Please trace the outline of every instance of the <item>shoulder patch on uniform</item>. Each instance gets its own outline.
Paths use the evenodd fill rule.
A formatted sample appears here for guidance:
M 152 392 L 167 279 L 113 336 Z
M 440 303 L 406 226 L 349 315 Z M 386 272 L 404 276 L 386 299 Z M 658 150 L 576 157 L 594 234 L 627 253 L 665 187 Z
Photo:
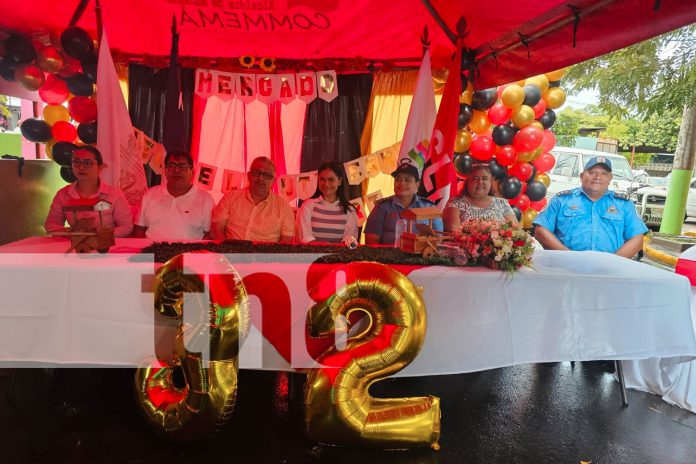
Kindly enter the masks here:
M 572 194 L 573 192 L 573 190 L 565 190 L 557 193 L 558 196 L 562 196 Z
M 388 200 L 392 198 L 390 197 L 387 197 L 379 199 L 374 202 L 375 204 L 379 204 L 383 203 Z
M 620 193 L 614 192 L 614 198 L 620 199 L 623 200 L 630 200 L 630 198 L 628 194 L 624 193 Z

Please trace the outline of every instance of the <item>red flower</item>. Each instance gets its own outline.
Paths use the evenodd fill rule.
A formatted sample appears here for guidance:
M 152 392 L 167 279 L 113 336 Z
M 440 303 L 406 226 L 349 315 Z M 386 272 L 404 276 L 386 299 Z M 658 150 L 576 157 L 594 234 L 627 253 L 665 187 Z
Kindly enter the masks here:
M 519 240 L 515 241 L 513 243 L 514 246 L 520 247 L 525 245 L 525 241 Z

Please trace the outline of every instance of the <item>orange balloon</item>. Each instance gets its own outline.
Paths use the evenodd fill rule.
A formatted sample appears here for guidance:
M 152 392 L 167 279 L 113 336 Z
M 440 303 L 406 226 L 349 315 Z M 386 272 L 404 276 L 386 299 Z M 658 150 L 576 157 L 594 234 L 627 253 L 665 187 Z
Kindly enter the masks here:
M 525 96 L 523 88 L 520 85 L 513 84 L 506 87 L 503 91 L 501 96 L 501 100 L 504 105 L 509 108 L 514 109 L 518 108 L 523 103 Z
M 467 104 L 471 105 L 474 91 L 473 84 L 469 81 L 467 81 L 467 88 L 460 94 L 459 101 L 460 104 Z
M 62 105 L 46 105 L 43 110 L 43 119 L 51 126 L 58 121 L 70 121 L 71 118 L 67 108 Z
M 565 103 L 566 97 L 564 90 L 559 87 L 555 87 L 553 88 L 549 88 L 547 92 L 543 94 L 542 98 L 544 99 L 549 109 L 556 109 L 560 107 Z
M 46 154 L 49 159 L 53 160 L 52 152 L 53 148 L 53 147 L 57 142 L 58 141 L 52 138 L 45 145 L 44 149 Z
M 549 81 L 557 81 L 564 77 L 567 73 L 569 69 L 568 67 L 547 73 L 546 74 L 547 77 Z
M 537 173 L 536 177 L 535 175 L 535 180 L 540 182 L 542 183 L 548 188 L 551 182 L 550 177 L 545 173 Z
M 445 83 L 446 83 L 449 72 L 449 70 L 445 68 L 446 69 L 436 69 L 432 70 L 433 87 L 436 92 L 443 88 Z
M 532 161 L 536 160 L 543 152 L 543 147 L 540 146 L 532 152 Z
M 534 219 L 537 217 L 538 213 L 535 209 L 530 207 L 522 213 L 522 224 L 523 228 L 528 229 L 532 227 Z
M 457 130 L 455 141 L 455 152 L 460 153 L 467 152 L 471 144 L 472 138 L 471 134 L 468 130 L 464 129 Z
M 529 125 L 537 128 L 542 131 L 544 131 L 545 130 L 543 124 L 537 120 L 534 120 L 533 122 L 529 124 Z
M 489 119 L 486 111 L 482 111 L 474 110 L 472 118 L 468 125 L 471 132 L 478 134 L 482 133 L 486 131 L 490 128 L 491 123 Z
M 534 110 L 530 106 L 526 105 L 522 105 L 517 108 L 513 109 L 511 117 L 512 122 L 516 127 L 521 128 L 525 127 L 531 124 L 534 120 Z
M 24 63 L 17 66 L 14 73 L 15 80 L 19 83 L 26 89 L 30 91 L 36 91 L 44 84 L 45 78 L 41 69 L 37 66 L 33 64 L 28 64 Z
M 534 155 L 534 151 L 530 151 L 532 152 L 518 152 L 518 161 L 525 162 L 531 162 L 533 159 Z

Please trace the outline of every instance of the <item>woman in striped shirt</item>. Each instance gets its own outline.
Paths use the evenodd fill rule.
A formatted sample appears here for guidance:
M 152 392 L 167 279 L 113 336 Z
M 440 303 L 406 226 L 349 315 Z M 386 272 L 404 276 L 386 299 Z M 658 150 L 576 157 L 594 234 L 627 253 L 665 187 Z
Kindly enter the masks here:
M 349 203 L 346 193 L 346 181 L 343 167 L 337 162 L 322 163 L 318 170 L 317 190 L 311 198 L 303 202 L 297 217 L 297 236 L 302 243 L 319 242 L 337 243 L 354 241 L 357 237 L 357 215 L 354 206 Z

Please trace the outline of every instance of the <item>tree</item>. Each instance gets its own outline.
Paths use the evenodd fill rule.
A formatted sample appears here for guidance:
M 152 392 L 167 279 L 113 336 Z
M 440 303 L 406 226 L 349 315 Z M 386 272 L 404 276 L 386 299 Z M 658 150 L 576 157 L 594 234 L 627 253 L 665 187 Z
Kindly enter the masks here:
M 591 105 L 583 109 L 568 108 L 558 113 L 556 123 L 553 127 L 559 146 L 573 146 L 580 128 L 597 127 L 604 128 L 600 133 L 601 137 L 617 140 L 620 151 L 630 152 L 634 146 L 650 146 L 655 147 L 655 153 L 671 153 L 675 151 L 682 115 L 674 111 L 667 111 L 662 114 L 654 113 L 645 120 L 633 117 L 611 117 L 603 113 L 599 107 Z M 649 161 L 650 154 L 642 157 L 637 162 L 641 163 Z
M 696 105 L 696 25 L 691 25 L 663 35 L 573 66 L 562 83 L 572 92 L 590 89 L 599 90 L 599 108 L 605 113 L 615 117 L 634 115 L 648 117 L 652 114 L 670 110 L 681 112 L 684 107 Z
M 680 233 L 683 219 L 688 191 L 696 154 L 696 25 L 691 25 L 597 58 L 573 67 L 566 81 L 573 90 L 598 89 L 600 96 L 599 106 L 609 114 L 615 116 L 638 115 L 647 118 L 654 114 L 663 114 L 668 111 L 682 112 L 680 131 L 676 147 L 672 179 L 660 231 L 668 233 Z M 660 134 L 652 133 L 656 138 Z
M 8 107 L 8 97 L 4 95 L 0 95 L 0 128 L 7 129 L 9 128 L 11 113 Z

